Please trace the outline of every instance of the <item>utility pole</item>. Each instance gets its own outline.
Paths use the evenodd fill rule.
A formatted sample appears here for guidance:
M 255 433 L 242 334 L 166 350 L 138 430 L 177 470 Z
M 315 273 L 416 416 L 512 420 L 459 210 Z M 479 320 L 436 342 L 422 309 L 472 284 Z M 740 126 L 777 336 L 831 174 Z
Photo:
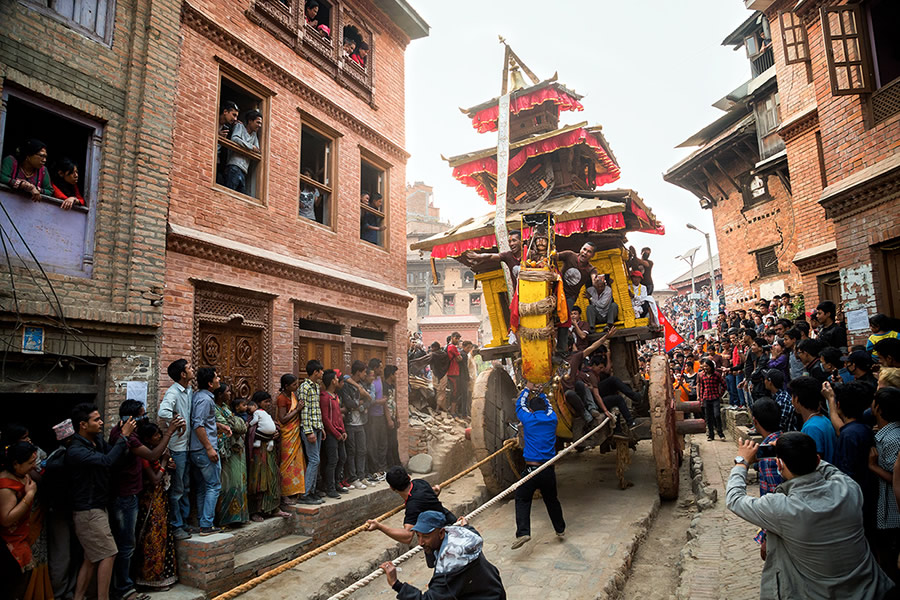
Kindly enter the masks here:
M 713 260 L 713 256 L 711 252 L 711 246 L 710 235 L 688 222 L 687 228 L 694 230 L 704 235 L 708 253 L 708 264 L 710 277 L 711 295 L 710 317 L 713 322 L 719 311 L 719 302 L 715 277 Z
M 696 293 L 694 273 L 694 261 L 696 253 L 700 247 L 696 247 L 675 258 L 681 259 L 688 263 L 690 267 L 691 289 L 692 289 L 691 300 L 691 312 L 693 324 L 694 338 L 696 338 L 698 334 L 696 304 Z

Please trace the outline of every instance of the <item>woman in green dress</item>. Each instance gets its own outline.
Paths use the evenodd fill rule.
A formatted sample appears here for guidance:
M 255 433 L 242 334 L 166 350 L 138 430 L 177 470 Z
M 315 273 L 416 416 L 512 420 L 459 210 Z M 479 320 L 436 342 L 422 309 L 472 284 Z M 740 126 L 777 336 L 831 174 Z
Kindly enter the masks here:
M 216 520 L 219 526 L 245 524 L 249 519 L 247 496 L 247 470 L 244 438 L 247 431 L 246 422 L 240 417 L 235 415 L 230 407 L 233 394 L 233 387 L 230 383 L 221 385 L 214 393 L 216 408 L 216 422 L 230 429 L 231 436 L 221 431 L 218 435 L 218 450 L 221 463 L 221 488 L 216 511 Z

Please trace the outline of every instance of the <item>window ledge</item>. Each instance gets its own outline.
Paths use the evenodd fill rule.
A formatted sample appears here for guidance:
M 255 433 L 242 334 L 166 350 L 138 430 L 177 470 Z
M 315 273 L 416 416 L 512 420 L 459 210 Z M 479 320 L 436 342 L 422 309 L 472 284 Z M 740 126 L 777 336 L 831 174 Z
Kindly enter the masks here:
M 329 225 L 298 215 L 296 216 L 297 222 L 317 228 L 329 233 L 336 234 L 335 228 Z
M 214 183 L 211 187 L 214 190 L 227 195 L 256 207 L 263 208 L 267 208 L 266 204 L 261 200 L 248 195 L 237 192 L 218 183 Z
M 14 195 L 30 202 L 32 201 L 29 195 L 23 194 L 20 191 L 16 190 L 5 184 L 0 184 L 0 190 Z M 58 198 L 41 194 L 40 199 L 37 203 L 41 203 L 54 204 L 58 206 L 62 206 L 63 200 Z M 89 206 L 87 205 L 73 204 L 69 212 L 80 212 L 85 214 L 89 212 Z

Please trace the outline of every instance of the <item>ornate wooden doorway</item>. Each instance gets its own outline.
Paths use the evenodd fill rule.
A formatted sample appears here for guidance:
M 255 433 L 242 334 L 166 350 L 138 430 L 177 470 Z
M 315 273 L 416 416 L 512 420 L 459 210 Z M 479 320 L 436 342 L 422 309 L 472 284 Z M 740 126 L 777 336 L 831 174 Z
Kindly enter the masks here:
M 249 398 L 257 389 L 264 389 L 261 346 L 262 342 L 262 330 L 245 327 L 232 327 L 212 324 L 200 323 L 200 360 L 196 363 L 198 367 L 214 366 L 223 381 L 229 381 L 233 384 L 235 397 Z
M 236 397 L 250 397 L 257 390 L 268 389 L 271 351 L 270 340 L 270 312 L 271 297 L 260 293 L 222 286 L 203 284 L 196 287 L 192 362 L 195 367 L 215 366 L 221 379 L 233 383 Z

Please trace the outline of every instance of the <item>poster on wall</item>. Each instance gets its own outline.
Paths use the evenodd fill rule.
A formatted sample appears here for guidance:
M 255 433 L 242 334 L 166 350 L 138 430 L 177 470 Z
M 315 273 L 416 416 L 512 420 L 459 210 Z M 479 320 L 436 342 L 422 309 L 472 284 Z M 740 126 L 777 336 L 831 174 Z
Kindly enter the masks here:
M 44 330 L 42 327 L 33 327 L 25 326 L 23 329 L 23 338 L 21 351 L 25 354 L 43 354 Z

